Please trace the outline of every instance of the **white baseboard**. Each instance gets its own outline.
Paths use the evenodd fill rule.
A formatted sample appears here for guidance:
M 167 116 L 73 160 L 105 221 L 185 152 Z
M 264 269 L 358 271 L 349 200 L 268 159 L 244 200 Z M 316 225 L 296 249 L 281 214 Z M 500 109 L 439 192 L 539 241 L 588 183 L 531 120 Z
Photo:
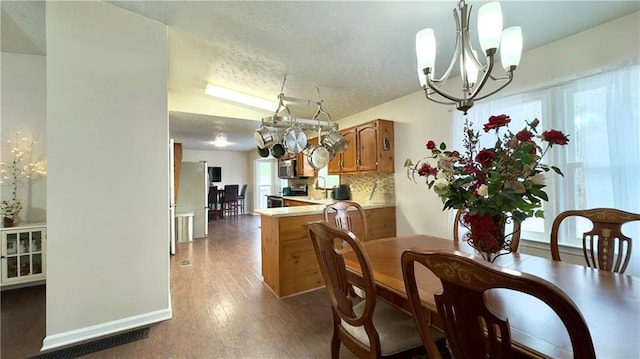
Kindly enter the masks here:
M 85 341 L 92 339 L 109 335 L 156 323 L 162 321 L 167 320 L 172 318 L 172 313 L 171 308 L 165 309 L 117 320 L 88 327 L 73 330 L 61 333 L 46 336 L 43 341 L 43 346 L 40 351 L 45 351 Z

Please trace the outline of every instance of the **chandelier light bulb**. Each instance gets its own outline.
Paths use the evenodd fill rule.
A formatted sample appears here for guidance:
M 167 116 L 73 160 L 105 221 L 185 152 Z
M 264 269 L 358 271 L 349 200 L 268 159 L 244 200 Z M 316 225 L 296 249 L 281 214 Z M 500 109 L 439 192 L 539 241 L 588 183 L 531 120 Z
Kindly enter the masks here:
M 417 54 L 419 73 L 422 74 L 424 68 L 433 68 L 435 63 L 436 47 L 436 42 L 434 33 L 433 29 L 428 28 L 420 31 L 416 34 L 416 56 Z
M 477 81 L 478 76 L 478 72 L 479 70 L 475 63 L 472 59 L 467 58 L 465 62 L 465 67 L 467 68 L 463 69 L 462 62 L 460 63 L 461 71 L 461 75 L 464 69 L 465 74 L 466 72 L 467 80 L 469 86 L 473 86 Z M 477 59 L 477 51 L 473 50 L 472 51 L 473 56 Z
M 490 2 L 479 8 L 478 15 L 478 35 L 480 44 L 483 51 L 486 55 L 488 49 L 498 49 L 501 38 L 503 23 L 503 18 L 500 3 L 496 2 Z
M 501 62 L 506 71 L 512 66 L 517 67 L 520 61 L 523 45 L 522 32 L 520 26 L 513 26 L 504 30 L 502 34 L 502 45 L 500 49 Z

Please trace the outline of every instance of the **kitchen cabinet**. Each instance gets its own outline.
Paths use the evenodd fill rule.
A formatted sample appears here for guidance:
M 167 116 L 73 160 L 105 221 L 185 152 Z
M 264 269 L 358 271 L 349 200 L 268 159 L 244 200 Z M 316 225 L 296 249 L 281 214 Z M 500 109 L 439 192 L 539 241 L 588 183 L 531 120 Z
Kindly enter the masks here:
M 0 257 L 1 261 L 0 270 L 1 270 L 0 283 L 1 286 L 26 283 L 45 279 L 46 259 L 46 224 L 32 224 L 0 229 L 1 235 Z
M 302 177 L 315 177 L 316 171 L 311 165 L 308 160 L 308 156 L 303 152 L 301 152 L 296 155 L 296 170 L 297 176 Z M 318 137 L 315 138 L 308 139 L 308 148 L 312 148 L 318 145 Z
M 283 214 L 279 215 L 261 215 L 261 232 L 262 274 L 264 283 L 280 298 L 308 291 L 323 286 L 324 282 L 320 271 L 313 246 L 308 234 L 307 224 L 312 221 L 324 220 L 324 215 L 321 208 L 290 215 Z M 396 206 L 370 207 L 365 207 L 366 219 L 370 237 L 362 241 L 396 236 Z M 353 219 L 353 232 L 357 234 L 362 233 L 362 220 L 356 215 Z
M 345 138 L 349 144 L 348 149 L 343 153 L 336 155 L 333 160 L 329 163 L 328 170 L 328 174 L 350 174 L 373 173 L 394 173 L 394 126 L 392 121 L 379 119 L 374 121 L 350 128 L 342 130 L 341 133 Z

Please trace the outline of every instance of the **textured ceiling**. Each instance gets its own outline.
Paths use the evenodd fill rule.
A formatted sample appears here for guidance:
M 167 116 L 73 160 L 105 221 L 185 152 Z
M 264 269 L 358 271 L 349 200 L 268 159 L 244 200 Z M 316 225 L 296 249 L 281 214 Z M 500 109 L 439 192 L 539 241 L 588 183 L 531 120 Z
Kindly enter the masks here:
M 414 46 L 415 33 L 425 27 L 434 27 L 438 43 L 437 69 L 444 70 L 451 59 L 455 35 L 452 11 L 458 1 L 399 2 L 395 1 L 294 1 L 279 2 L 231 1 L 107 1 L 114 5 L 169 25 L 169 91 L 212 102 L 208 115 L 189 113 L 184 109 L 170 112 L 170 132 L 189 149 L 212 149 L 210 142 L 218 129 L 232 137 L 234 131 L 243 131 L 244 136 L 235 137 L 240 145 L 227 148 L 231 150 L 244 150 L 255 148 L 251 128 L 257 127 L 255 122 L 237 120 L 243 116 L 216 116 L 216 103 L 202 93 L 207 82 L 275 101 L 281 89 L 283 77 L 287 75 L 284 92 L 287 96 L 316 100 L 318 87 L 326 111 L 336 120 L 414 92 L 419 91 Z M 523 30 L 525 51 L 532 49 L 636 11 L 640 8 L 639 1 L 503 1 L 504 26 L 520 25 Z M 25 42 L 26 53 L 38 53 L 38 49 L 44 48 L 44 4 L 40 2 L 17 3 L 2 1 L 2 51 L 20 52 L 16 44 Z M 477 8 L 487 1 L 469 1 L 474 6 L 471 18 L 472 38 L 475 38 Z M 316 108 L 293 107 L 293 116 L 309 118 Z M 10 28 L 12 33 L 5 36 L 5 28 Z

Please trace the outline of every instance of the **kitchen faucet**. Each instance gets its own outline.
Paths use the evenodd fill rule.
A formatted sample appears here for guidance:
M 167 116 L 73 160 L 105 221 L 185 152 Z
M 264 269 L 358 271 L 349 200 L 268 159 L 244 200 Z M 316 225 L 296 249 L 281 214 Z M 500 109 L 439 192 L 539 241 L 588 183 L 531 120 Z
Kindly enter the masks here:
M 319 188 L 319 180 L 321 179 L 323 180 L 324 198 L 328 198 L 328 194 L 326 186 L 326 178 L 322 176 L 317 176 L 316 181 L 316 188 Z

